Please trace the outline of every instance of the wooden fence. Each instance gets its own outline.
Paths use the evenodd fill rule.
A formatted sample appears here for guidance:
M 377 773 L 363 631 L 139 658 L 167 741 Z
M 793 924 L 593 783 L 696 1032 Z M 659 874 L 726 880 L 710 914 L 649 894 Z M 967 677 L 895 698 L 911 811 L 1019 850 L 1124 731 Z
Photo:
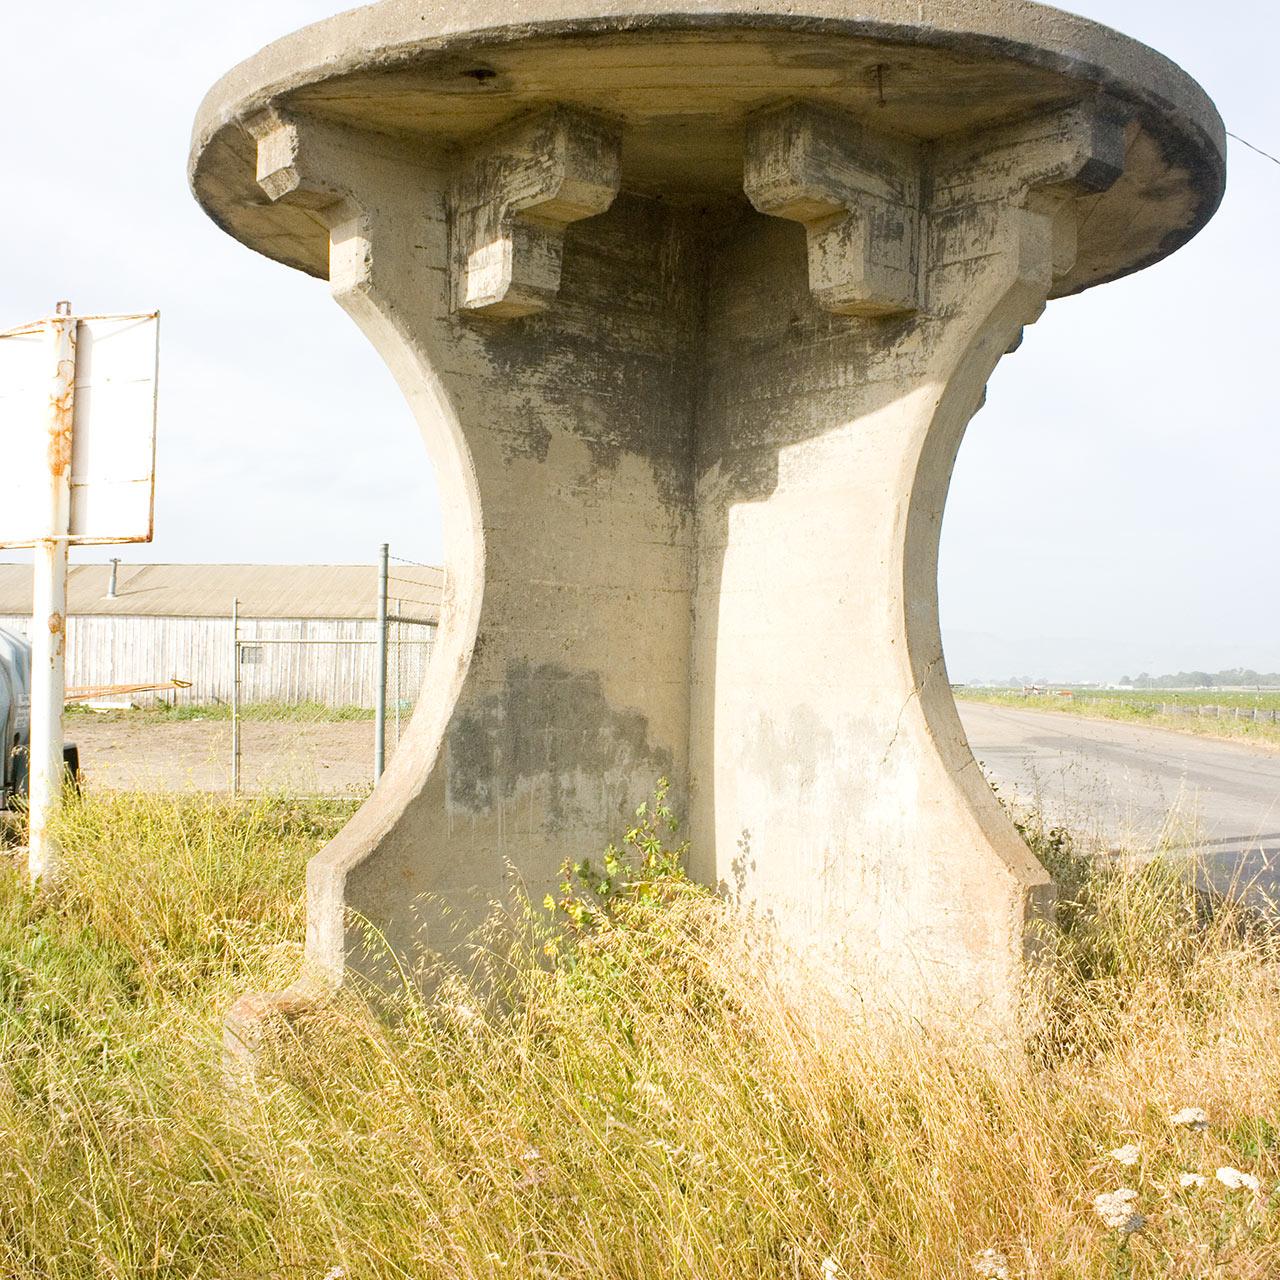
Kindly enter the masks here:
M 125 701 L 145 704 L 160 701 L 202 705 L 230 701 L 234 674 L 231 618 L 72 615 L 67 621 L 67 685 L 73 687 L 152 683 L 177 678 L 191 682 L 191 688 L 173 692 L 135 695 Z M 313 702 L 332 707 L 355 706 L 373 709 L 377 676 L 377 623 L 371 620 L 240 618 L 242 702 Z M 405 671 L 398 683 L 416 698 L 435 630 L 432 624 L 407 621 L 391 624 L 391 672 Z M 28 634 L 30 618 L 0 617 L 0 627 Z M 254 638 L 287 642 L 253 646 Z
M 1280 722 L 1280 710 L 1266 708 L 1160 702 L 1159 706 L 1160 714 L 1173 716 L 1180 715 L 1197 716 L 1201 718 L 1228 719 L 1239 721 L 1276 724 Z

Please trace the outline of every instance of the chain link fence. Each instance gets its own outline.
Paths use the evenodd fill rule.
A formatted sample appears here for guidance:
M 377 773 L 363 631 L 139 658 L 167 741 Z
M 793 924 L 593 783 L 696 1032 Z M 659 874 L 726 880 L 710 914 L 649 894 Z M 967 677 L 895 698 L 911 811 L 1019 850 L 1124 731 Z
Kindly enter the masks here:
M 400 742 L 426 682 L 429 662 L 434 651 L 434 627 L 429 628 L 430 635 L 423 635 L 423 625 L 394 613 L 389 620 L 388 657 L 385 699 L 386 714 L 385 739 L 388 760 Z
M 235 621 L 234 632 L 236 682 L 231 701 L 230 786 L 233 792 L 279 790 L 297 794 L 352 794 L 369 788 L 398 747 L 423 688 L 434 644 L 435 624 L 390 612 L 384 622 L 326 624 L 325 632 L 338 628 L 348 634 L 305 634 L 281 634 L 279 624 Z M 379 675 L 385 671 L 385 683 L 379 698 Z
M 297 795 L 359 795 L 367 792 L 398 749 L 430 673 L 444 577 L 440 570 L 387 556 L 379 576 L 376 617 L 275 617 L 260 591 L 252 608 L 256 616 L 244 616 L 238 598 L 220 618 L 83 618 L 76 639 L 86 681 L 113 680 L 111 695 L 69 703 L 66 737 L 78 746 L 88 785 L 114 789 L 279 792 Z M 181 674 L 182 680 L 122 686 L 156 672 Z M 363 608 L 369 609 L 368 586 L 363 587 Z

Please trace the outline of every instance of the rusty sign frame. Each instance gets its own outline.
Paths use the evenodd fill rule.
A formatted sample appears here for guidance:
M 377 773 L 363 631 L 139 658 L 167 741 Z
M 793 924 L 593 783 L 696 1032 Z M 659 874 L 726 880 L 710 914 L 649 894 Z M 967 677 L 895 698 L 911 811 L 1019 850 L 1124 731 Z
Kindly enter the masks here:
M 0 548 L 30 548 L 50 538 L 80 546 L 151 542 L 154 535 L 155 470 L 159 364 L 159 311 L 76 316 L 71 346 L 75 370 L 70 388 L 69 431 L 59 443 L 44 433 L 51 404 L 49 397 L 50 352 L 59 317 L 46 318 L 0 332 L 0 406 L 9 401 L 0 417 L 0 457 L 6 460 L 0 483 Z M 66 530 L 38 528 L 47 509 L 46 487 L 69 458 L 65 445 L 70 447 L 70 507 Z M 134 338 L 125 377 L 114 377 L 109 356 L 104 371 L 94 369 L 97 345 L 128 334 L 135 328 L 144 330 Z M 9 340 L 35 339 L 28 351 L 6 361 Z M 2 385 L 6 364 L 17 373 L 17 387 Z M 112 501 L 119 505 L 119 524 L 112 528 Z M 113 423 L 105 433 L 97 432 L 97 422 Z M 48 464 L 37 470 L 36 464 L 43 450 Z M 107 407 L 96 411 L 90 408 L 99 398 Z
M 33 548 L 33 594 L 28 795 L 29 805 L 28 873 L 32 883 L 55 881 L 61 869 L 54 819 L 65 785 L 64 738 L 67 565 L 69 546 L 151 541 L 153 536 L 159 343 L 159 312 L 77 317 L 68 301 L 60 301 L 51 317 L 0 333 L 0 509 L 0 546 Z M 127 341 L 100 355 L 97 345 L 123 336 Z

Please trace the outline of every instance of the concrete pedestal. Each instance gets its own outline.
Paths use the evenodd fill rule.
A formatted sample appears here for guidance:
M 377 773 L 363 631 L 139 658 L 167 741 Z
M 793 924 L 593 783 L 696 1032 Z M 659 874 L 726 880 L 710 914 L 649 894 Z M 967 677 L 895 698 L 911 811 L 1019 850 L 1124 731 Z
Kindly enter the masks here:
M 192 147 L 192 187 L 211 217 L 255 249 L 321 277 L 394 369 L 440 476 L 449 583 L 437 656 L 411 729 L 371 801 L 309 868 L 308 982 L 339 984 L 359 951 L 357 913 L 408 959 L 452 944 L 518 876 L 539 899 L 564 858 L 597 854 L 661 774 L 672 778 L 694 848 L 692 874 L 754 906 L 835 985 L 927 1017 L 938 1009 L 1001 1021 L 1013 1016 L 1031 919 L 1051 903 L 1051 885 L 987 790 L 954 714 L 935 606 L 938 535 L 953 459 L 992 369 L 1049 300 L 1155 262 L 1194 235 L 1216 208 L 1224 177 L 1222 123 L 1198 86 L 1157 54 L 1090 22 L 1019 0 L 882 0 L 852 8 L 832 0 L 721 0 L 677 13 L 645 0 L 446 4 L 387 1 L 298 32 L 233 71 L 204 102 Z

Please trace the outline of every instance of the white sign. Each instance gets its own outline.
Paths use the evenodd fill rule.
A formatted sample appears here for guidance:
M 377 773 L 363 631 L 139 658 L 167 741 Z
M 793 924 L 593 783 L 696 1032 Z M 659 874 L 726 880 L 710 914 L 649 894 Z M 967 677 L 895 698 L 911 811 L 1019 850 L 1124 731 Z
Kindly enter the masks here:
M 159 314 L 81 318 L 77 321 L 72 444 L 70 542 L 74 544 L 148 542 L 152 540 Z M 50 457 L 49 418 L 55 359 L 50 327 L 46 321 L 0 334 L 0 546 L 29 546 L 49 534 Z

